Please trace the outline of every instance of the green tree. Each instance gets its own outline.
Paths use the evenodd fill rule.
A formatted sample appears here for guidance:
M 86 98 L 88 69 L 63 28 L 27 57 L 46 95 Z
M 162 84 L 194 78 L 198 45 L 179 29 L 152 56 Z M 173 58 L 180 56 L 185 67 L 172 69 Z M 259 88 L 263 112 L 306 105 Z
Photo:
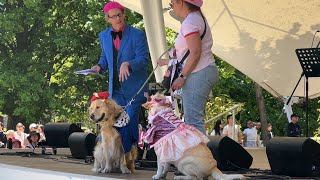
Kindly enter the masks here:
M 75 71 L 92 67 L 98 60 L 100 56 L 100 46 L 98 40 L 98 33 L 110 25 L 105 22 L 102 8 L 105 2 L 96 0 L 67 1 L 57 0 L 46 1 L 36 0 L 26 0 L 8 1 L 0 0 L 0 69 L 2 73 L 0 75 L 0 111 L 8 115 L 11 123 L 11 128 L 18 122 L 28 123 L 42 121 L 44 123 L 53 119 L 56 121 L 81 122 L 87 119 L 87 113 L 88 101 L 94 91 L 98 91 L 107 90 L 107 76 L 78 76 L 74 74 Z M 142 28 L 142 20 L 141 16 L 128 10 L 127 14 L 129 23 Z

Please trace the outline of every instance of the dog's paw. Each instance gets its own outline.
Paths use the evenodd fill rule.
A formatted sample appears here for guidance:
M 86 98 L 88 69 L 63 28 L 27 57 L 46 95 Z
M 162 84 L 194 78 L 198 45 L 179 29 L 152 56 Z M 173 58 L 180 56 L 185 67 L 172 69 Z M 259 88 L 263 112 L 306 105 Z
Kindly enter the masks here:
M 161 178 L 161 176 L 157 175 L 152 176 L 152 179 L 155 180 L 160 180 Z
M 96 172 L 101 173 L 103 170 L 103 168 L 100 168 L 96 170 L 98 171 Z
M 131 174 L 132 172 L 126 167 L 125 167 L 121 168 L 122 175 L 123 174 Z
M 98 169 L 94 168 L 92 168 L 91 171 L 95 172 L 99 172 Z
M 105 168 L 100 172 L 105 173 L 111 173 L 112 172 L 112 168 L 106 168 L 108 167 Z

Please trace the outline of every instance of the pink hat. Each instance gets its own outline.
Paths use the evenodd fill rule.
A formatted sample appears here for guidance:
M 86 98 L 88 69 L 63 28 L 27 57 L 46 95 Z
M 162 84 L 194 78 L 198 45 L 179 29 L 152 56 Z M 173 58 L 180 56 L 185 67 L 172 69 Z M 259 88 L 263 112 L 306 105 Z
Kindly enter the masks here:
M 117 2 L 112 1 L 108 3 L 104 6 L 103 10 L 105 14 L 110 10 L 112 9 L 116 9 L 125 10 L 125 7 L 121 5 L 121 4 Z
M 185 0 L 183 1 L 188 2 L 198 7 L 201 7 L 203 4 L 203 0 Z

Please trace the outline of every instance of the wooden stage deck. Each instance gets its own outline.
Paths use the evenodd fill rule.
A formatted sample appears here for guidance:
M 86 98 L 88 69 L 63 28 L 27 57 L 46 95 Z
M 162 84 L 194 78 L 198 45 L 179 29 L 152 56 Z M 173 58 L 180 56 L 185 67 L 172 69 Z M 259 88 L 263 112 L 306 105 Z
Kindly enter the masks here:
M 36 149 L 35 153 L 37 154 L 29 157 L 25 157 L 20 155 L 17 155 L 16 152 L 26 152 L 26 150 L 19 150 L 15 149 L 11 150 L 5 149 L 0 149 L 0 169 L 2 164 L 4 166 L 8 165 L 12 165 L 22 167 L 38 169 L 54 171 L 84 175 L 89 175 L 92 177 L 103 177 L 106 179 L 135 179 L 139 180 L 150 179 L 155 174 L 155 170 L 139 170 L 134 174 L 130 174 L 128 175 L 112 173 L 113 174 L 107 174 L 95 173 L 91 171 L 93 164 L 87 164 L 84 160 L 80 159 L 75 159 L 71 158 L 71 153 L 69 149 L 65 148 L 62 148 L 57 150 L 57 155 L 41 155 L 41 149 Z M 261 177 L 262 177 L 264 171 L 270 170 L 270 168 L 266 154 L 265 148 L 256 148 L 252 149 L 246 149 L 253 157 L 253 163 L 250 169 L 256 169 L 256 173 L 248 172 L 241 172 L 249 179 L 266 179 L 265 175 L 263 178 L 259 178 L 259 173 Z M 167 179 L 173 179 L 173 172 L 170 172 Z M 279 175 L 279 179 L 291 179 L 285 176 L 281 177 Z M 47 153 L 52 151 L 49 149 L 47 149 Z M 304 179 L 315 179 L 313 178 L 301 178 Z M 236 172 L 226 172 L 227 174 Z M 267 178 L 268 179 L 276 179 L 274 178 Z M 300 178 L 293 178 L 296 179 L 302 179 Z

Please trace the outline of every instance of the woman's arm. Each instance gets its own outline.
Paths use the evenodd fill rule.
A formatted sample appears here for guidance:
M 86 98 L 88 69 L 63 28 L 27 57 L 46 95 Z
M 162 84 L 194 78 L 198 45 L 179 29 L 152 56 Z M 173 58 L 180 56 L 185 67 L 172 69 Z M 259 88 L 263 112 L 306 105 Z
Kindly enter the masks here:
M 190 53 L 183 69 L 181 73 L 186 76 L 188 75 L 194 70 L 198 63 L 200 59 L 201 53 L 201 41 L 200 34 L 198 33 L 193 33 L 189 35 L 188 35 L 185 37 L 189 51 L 190 51 Z
M 173 90 L 180 89 L 184 84 L 185 80 L 190 73 L 194 70 L 198 63 L 200 59 L 201 53 L 201 40 L 200 35 L 197 31 L 197 33 L 193 33 L 185 37 L 190 53 L 187 60 L 181 73 L 184 77 L 185 78 L 182 78 L 180 77 L 175 80 L 172 86 Z

